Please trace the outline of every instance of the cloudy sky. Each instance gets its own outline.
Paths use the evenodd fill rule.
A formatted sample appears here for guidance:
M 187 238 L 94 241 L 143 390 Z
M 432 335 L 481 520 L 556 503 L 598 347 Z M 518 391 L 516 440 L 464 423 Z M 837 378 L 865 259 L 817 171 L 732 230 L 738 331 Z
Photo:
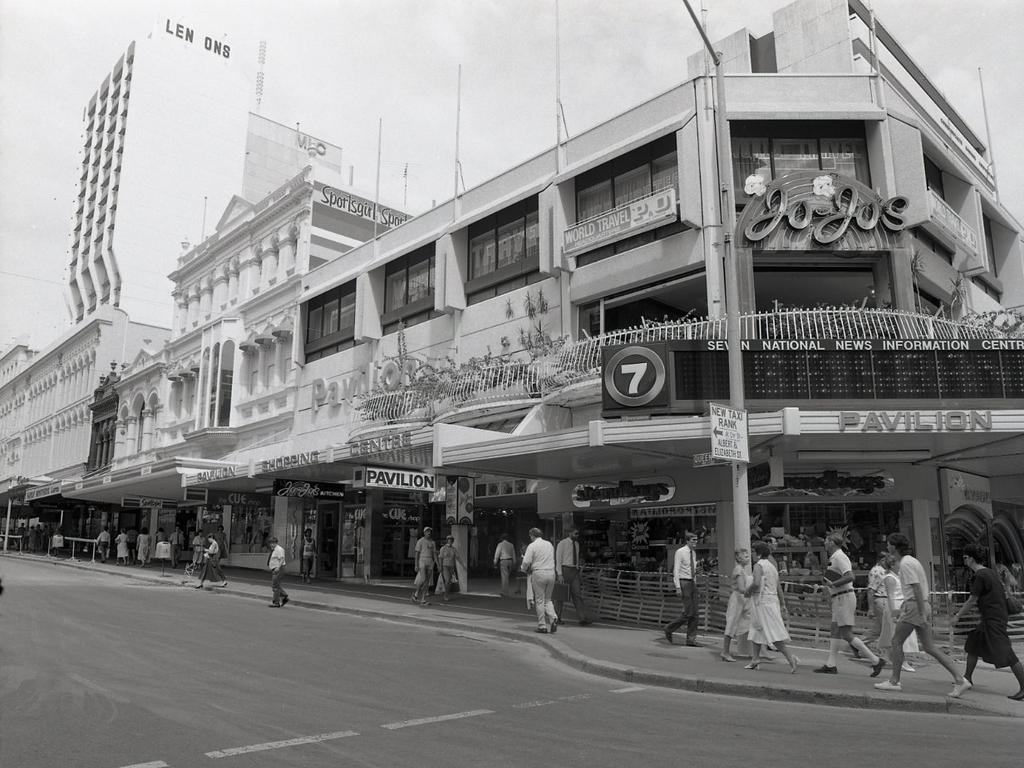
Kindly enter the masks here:
M 554 0 L 130 0 L 0 0 L 0 350 L 22 335 L 34 346 L 45 347 L 68 327 L 61 290 L 77 184 L 82 108 L 131 40 L 144 37 L 168 16 L 225 33 L 254 86 L 258 41 L 268 43 L 262 115 L 341 145 L 360 188 L 374 188 L 378 118 L 383 120 L 382 197 L 416 212 L 452 195 L 457 72 L 462 65 L 461 158 L 465 183 L 470 187 L 554 144 Z M 986 136 L 977 68 L 983 69 L 994 153 L 1003 199 L 1019 220 L 1024 217 L 1024 148 L 1019 125 L 1024 114 L 1024 17 L 1019 0 L 975 0 L 970 4 L 939 0 L 874 0 L 875 12 L 982 137 Z M 685 58 L 701 44 L 681 0 L 560 0 L 562 96 L 567 128 L 572 135 L 685 80 Z M 771 30 L 771 13 L 789 0 L 705 0 L 713 40 L 746 25 L 757 35 Z

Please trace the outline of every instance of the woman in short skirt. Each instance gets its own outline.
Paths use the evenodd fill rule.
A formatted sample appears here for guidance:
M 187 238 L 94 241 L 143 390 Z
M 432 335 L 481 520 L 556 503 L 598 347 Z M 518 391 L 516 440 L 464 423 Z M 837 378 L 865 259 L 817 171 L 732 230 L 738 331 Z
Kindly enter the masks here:
M 798 658 L 790 653 L 786 645 L 790 638 L 783 619 L 783 613 L 787 611 L 779 582 L 778 571 L 769 559 L 771 550 L 767 543 L 758 541 L 753 546 L 754 551 L 759 559 L 753 568 L 753 581 L 745 593 L 753 597 L 751 609 L 751 626 L 748 637 L 753 646 L 752 660 L 744 668 L 756 670 L 759 666 L 762 645 L 772 644 L 786 659 L 790 665 L 790 672 L 795 674 L 799 662 Z
M 749 632 L 750 626 L 750 599 L 745 594 L 751 583 L 751 578 L 746 569 L 750 562 L 750 554 L 746 548 L 740 548 L 734 552 L 736 564 L 732 572 L 732 588 L 727 607 L 725 628 L 722 651 L 720 656 L 723 661 L 732 662 L 737 661 L 731 654 L 731 646 L 733 639 Z

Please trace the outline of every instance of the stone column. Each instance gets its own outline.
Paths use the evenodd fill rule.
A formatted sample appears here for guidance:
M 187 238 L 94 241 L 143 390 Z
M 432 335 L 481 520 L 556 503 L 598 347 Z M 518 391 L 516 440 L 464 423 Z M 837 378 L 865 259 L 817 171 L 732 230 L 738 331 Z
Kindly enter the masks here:
M 280 240 L 276 233 L 271 237 L 269 245 L 264 252 L 261 273 L 261 285 L 265 287 L 273 286 L 277 282 L 278 274 L 277 276 Z
M 212 285 L 212 294 L 213 312 L 218 313 L 225 309 L 227 305 L 227 290 L 228 276 L 225 268 L 221 267 L 216 272 L 213 278 Z
M 257 243 L 252 246 L 247 262 L 242 265 L 245 275 L 244 281 L 245 283 L 246 295 L 254 295 L 260 291 L 260 280 L 261 266 L 263 258 L 263 252 L 261 243 Z
M 138 418 L 135 416 L 130 416 L 125 419 L 123 423 L 125 427 L 122 433 L 124 437 L 123 441 L 124 455 L 131 455 L 138 443 L 137 440 Z
M 154 422 L 156 411 L 155 409 L 144 409 L 141 413 L 143 421 L 142 430 L 142 439 L 141 450 L 145 451 L 151 449 L 153 446 Z
M 296 246 L 299 232 L 298 225 L 294 223 L 287 229 L 285 236 L 280 242 L 280 261 L 279 266 L 286 277 L 294 274 L 296 265 Z
M 200 297 L 198 285 L 194 285 L 189 289 L 187 311 L 188 325 L 188 329 L 194 328 L 198 325 L 200 308 Z
M 227 300 L 229 304 L 237 301 L 239 290 L 239 268 L 237 260 L 233 258 L 228 267 L 227 273 L 228 277 L 227 290 Z
M 199 317 L 200 323 L 207 320 L 211 317 L 213 285 L 210 278 L 206 277 L 201 280 L 199 290 Z

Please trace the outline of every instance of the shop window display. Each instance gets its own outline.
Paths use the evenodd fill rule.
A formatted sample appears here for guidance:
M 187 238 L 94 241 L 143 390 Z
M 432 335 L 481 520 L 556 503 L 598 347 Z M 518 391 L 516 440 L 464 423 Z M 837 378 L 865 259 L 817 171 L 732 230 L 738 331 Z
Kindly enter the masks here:
M 857 585 L 862 586 L 867 572 L 885 549 L 885 537 L 892 532 L 901 530 L 900 519 L 903 503 L 895 502 L 780 504 L 750 504 L 752 538 L 770 540 L 780 573 L 788 581 L 818 581 L 827 562 L 824 547 L 824 537 L 833 531 L 841 533 L 846 541 L 844 548 L 852 562 Z
M 271 502 L 269 497 L 257 499 L 246 495 L 244 503 L 231 505 L 230 551 L 242 553 L 257 553 L 269 551 L 265 541 L 271 532 L 273 517 Z

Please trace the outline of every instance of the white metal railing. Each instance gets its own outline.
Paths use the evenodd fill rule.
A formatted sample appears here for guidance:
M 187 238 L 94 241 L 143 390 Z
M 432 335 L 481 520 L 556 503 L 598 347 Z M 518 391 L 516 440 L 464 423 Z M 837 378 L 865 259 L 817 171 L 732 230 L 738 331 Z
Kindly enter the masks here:
M 433 405 L 419 390 L 403 390 L 371 394 L 363 399 L 360 406 L 360 411 L 363 422 L 388 423 L 417 419 L 430 420 L 433 416 Z
M 471 366 L 445 373 L 433 387 L 372 394 L 361 400 L 363 422 L 386 423 L 419 418 L 430 420 L 434 415 L 460 406 L 519 397 L 539 397 L 578 382 L 592 379 L 600 375 L 602 347 L 634 343 L 685 340 L 726 340 L 726 319 L 719 318 L 643 324 L 568 343 L 550 357 L 529 361 L 505 359 L 475 367 Z M 888 309 L 837 307 L 825 307 L 814 309 L 788 309 L 744 315 L 740 318 L 741 338 L 750 340 L 871 339 L 971 339 L 1008 336 L 989 327 L 962 323 L 913 312 Z

